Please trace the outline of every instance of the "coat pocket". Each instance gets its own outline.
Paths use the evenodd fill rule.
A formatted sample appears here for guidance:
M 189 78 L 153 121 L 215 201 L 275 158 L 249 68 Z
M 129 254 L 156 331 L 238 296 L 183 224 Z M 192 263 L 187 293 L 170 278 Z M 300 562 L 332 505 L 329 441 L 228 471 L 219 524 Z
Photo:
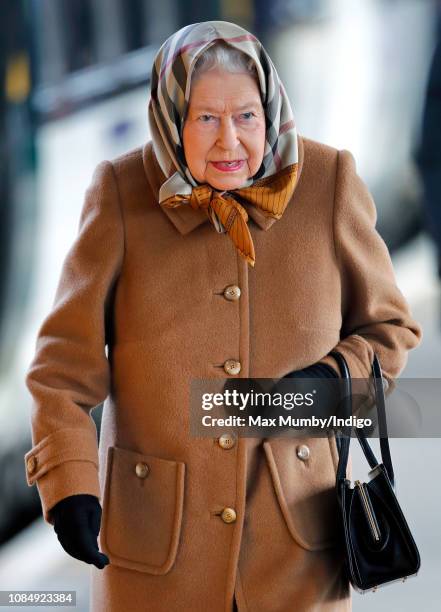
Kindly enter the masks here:
M 112 446 L 108 450 L 100 540 L 101 549 L 109 558 L 111 564 L 152 574 L 165 574 L 172 568 L 177 554 L 183 511 L 185 463 L 171 460 Z
M 337 451 L 334 438 L 279 438 L 273 437 L 262 442 L 277 500 L 291 536 L 300 546 L 308 550 L 319 550 L 335 546 L 339 540 L 339 529 L 340 521 L 335 483 L 336 479 Z

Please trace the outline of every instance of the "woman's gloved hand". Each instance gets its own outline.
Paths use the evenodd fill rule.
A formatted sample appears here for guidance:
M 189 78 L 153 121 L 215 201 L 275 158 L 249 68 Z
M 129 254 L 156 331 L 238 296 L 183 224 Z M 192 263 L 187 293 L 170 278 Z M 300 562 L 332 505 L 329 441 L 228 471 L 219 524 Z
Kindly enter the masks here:
M 339 374 L 332 367 L 327 364 L 317 363 L 301 370 L 291 372 L 282 378 L 333 378 L 331 377 L 339 378 Z
M 94 564 L 99 569 L 103 569 L 109 562 L 108 557 L 99 551 L 97 540 L 100 528 L 102 509 L 97 497 L 89 494 L 78 494 L 64 498 L 51 509 L 51 513 L 54 520 L 54 528 L 59 541 L 66 552 L 73 557 L 90 564 Z
M 282 381 L 286 379 L 292 379 L 300 381 L 304 379 L 316 379 L 320 380 L 318 393 L 315 397 L 316 404 L 315 413 L 317 417 L 326 417 L 331 414 L 334 414 L 338 407 L 340 400 L 338 394 L 335 393 L 336 390 L 335 383 L 330 381 L 340 377 L 336 370 L 327 364 L 320 363 L 316 363 L 303 369 L 292 371 L 276 381 L 271 390 L 271 394 L 282 393 L 286 392 L 287 387 L 283 385 Z M 296 407 L 296 416 L 302 418 L 310 416 L 311 410 L 308 405 Z M 275 416 L 281 412 L 277 404 L 273 411 L 272 406 L 266 411 L 269 416 Z

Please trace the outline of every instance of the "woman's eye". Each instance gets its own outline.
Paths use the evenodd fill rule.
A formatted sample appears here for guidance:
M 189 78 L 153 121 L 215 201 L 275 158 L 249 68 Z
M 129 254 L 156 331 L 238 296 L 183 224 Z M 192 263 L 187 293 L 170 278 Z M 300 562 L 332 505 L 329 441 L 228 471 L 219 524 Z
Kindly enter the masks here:
M 199 120 L 204 123 L 207 123 L 216 118 L 212 115 L 206 114 L 199 116 Z M 248 121 L 249 120 L 254 116 L 254 113 L 250 111 L 251 112 L 246 112 L 241 114 L 241 117 Z

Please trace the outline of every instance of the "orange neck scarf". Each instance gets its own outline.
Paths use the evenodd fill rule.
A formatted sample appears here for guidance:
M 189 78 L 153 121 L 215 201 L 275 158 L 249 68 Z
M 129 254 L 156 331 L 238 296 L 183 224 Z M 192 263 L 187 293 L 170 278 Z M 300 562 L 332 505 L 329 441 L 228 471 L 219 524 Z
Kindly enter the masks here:
M 242 200 L 259 208 L 269 216 L 280 220 L 292 196 L 297 180 L 298 164 L 295 163 L 268 177 L 255 181 L 252 186 L 236 189 L 230 192 L 219 192 L 206 183 L 193 188 L 190 198 L 190 204 L 195 209 L 200 208 L 205 210 L 213 225 L 213 216 L 209 214 L 211 208 L 216 214 L 241 255 L 253 268 L 255 264 L 255 254 L 254 245 L 248 225 L 248 213 L 238 200 Z M 177 194 L 161 202 L 162 206 L 173 208 L 189 202 L 189 196 Z

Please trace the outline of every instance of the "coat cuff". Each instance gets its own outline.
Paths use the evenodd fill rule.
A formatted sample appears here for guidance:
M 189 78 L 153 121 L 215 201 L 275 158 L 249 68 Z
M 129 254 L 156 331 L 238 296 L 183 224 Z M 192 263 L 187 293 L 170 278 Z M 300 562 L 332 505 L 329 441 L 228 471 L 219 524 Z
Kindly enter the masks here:
M 359 335 L 355 334 L 351 334 L 338 343 L 333 350 L 340 352 L 346 360 L 350 374 L 352 379 L 363 379 L 353 384 L 353 388 L 354 396 L 357 395 L 365 400 L 360 402 L 358 398 L 354 397 L 354 411 L 358 413 L 362 406 L 365 409 L 375 406 L 375 389 L 372 376 L 372 366 L 374 351 L 369 342 Z M 328 354 L 317 362 L 328 365 L 335 369 L 339 377 L 341 377 L 339 365 L 334 357 Z M 385 391 L 390 393 L 395 387 L 395 383 L 391 380 L 387 379 L 383 373 L 383 387 Z
M 356 334 L 352 334 L 339 342 L 333 350 L 340 352 L 346 360 L 352 378 L 369 378 L 371 375 L 371 366 L 373 358 L 373 349 L 365 340 Z M 331 355 L 327 355 L 317 362 L 322 363 L 332 366 L 341 377 L 340 369 L 335 358 Z
M 96 435 L 91 432 L 80 429 L 63 429 L 48 435 L 25 454 L 26 476 L 28 487 L 36 483 L 41 500 L 44 518 L 49 524 L 53 524 L 49 511 L 59 501 L 70 495 L 79 494 L 90 494 L 100 498 L 100 489 L 98 471 L 98 447 Z

